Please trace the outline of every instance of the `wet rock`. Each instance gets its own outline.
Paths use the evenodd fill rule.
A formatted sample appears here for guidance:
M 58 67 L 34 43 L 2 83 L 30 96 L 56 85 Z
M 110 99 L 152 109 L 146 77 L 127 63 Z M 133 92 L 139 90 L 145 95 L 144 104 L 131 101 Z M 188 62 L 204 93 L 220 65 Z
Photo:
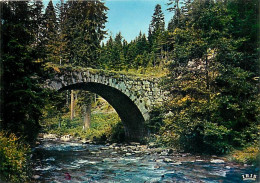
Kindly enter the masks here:
M 32 178 L 36 180 L 41 178 L 40 177 L 39 175 L 38 175 L 34 175 Z
M 143 152 L 141 151 L 134 151 L 135 154 L 141 154 Z
M 101 147 L 103 148 L 99 148 L 102 150 L 109 150 L 109 147 Z
M 57 138 L 56 134 L 44 134 L 43 137 L 45 139 L 57 139 Z
M 127 153 L 124 155 L 129 156 L 133 155 L 131 154 L 133 153 Z
M 183 157 L 186 157 L 190 155 L 188 153 L 184 153 L 180 155 Z
M 65 141 L 71 141 L 72 140 L 72 136 L 69 134 L 70 135 L 65 135 L 60 138 L 60 140 Z
M 168 163 L 169 162 L 173 162 L 173 160 L 169 158 L 164 158 L 163 161 Z
M 136 146 L 128 146 L 125 148 L 135 150 L 136 148 Z
M 90 140 L 82 139 L 81 142 L 83 144 L 91 144 L 93 142 Z
M 110 145 L 114 146 L 113 147 L 117 146 L 117 143 L 114 143 Z
M 167 156 L 168 154 L 168 152 L 166 151 L 164 151 L 159 154 L 162 156 Z
M 130 142 L 130 145 L 135 146 L 137 146 L 141 144 L 137 142 L 136 142 Z
M 181 165 L 183 163 L 179 161 L 171 163 L 173 165 Z
M 102 153 L 101 151 L 91 151 L 93 152 L 89 152 L 94 155 L 98 155 Z
M 224 160 L 218 159 L 214 159 L 209 162 L 211 163 L 225 163 Z
M 155 162 L 163 162 L 165 160 L 161 159 L 156 159 Z
M 161 154 L 161 152 L 164 150 L 161 148 L 157 148 L 152 150 L 154 153 Z
M 160 167 L 157 163 L 154 167 L 154 169 L 159 169 Z
M 198 159 L 194 160 L 197 162 L 204 162 L 204 160 Z
M 115 147 L 112 145 L 110 145 L 109 148 L 112 149 Z
M 147 150 L 147 147 L 149 146 L 145 145 L 138 145 L 137 148 L 141 150 Z
M 231 169 L 231 167 L 229 166 L 224 167 L 227 169 Z

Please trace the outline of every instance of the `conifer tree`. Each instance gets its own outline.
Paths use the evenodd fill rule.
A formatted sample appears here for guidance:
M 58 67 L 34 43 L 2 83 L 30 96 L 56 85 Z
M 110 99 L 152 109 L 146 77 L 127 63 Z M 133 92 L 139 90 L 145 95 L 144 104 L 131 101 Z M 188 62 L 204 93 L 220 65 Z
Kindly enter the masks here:
M 43 19 L 44 20 L 43 10 L 44 6 L 42 0 L 36 0 L 38 1 L 33 1 L 32 6 L 31 4 L 32 12 L 32 33 L 34 37 L 34 41 L 32 44 L 33 49 L 34 47 L 35 53 L 39 59 L 38 61 L 42 62 L 45 56 L 45 49 L 44 40 L 43 30 L 44 31 Z
M 55 9 L 53 5 L 52 0 L 50 0 L 45 11 L 44 18 L 44 29 L 43 34 L 45 39 L 44 41 L 46 52 L 46 58 L 47 62 L 58 63 L 59 63 L 59 52 L 57 35 L 58 35 L 57 19 Z
M 1 14 L 2 16 L 1 26 L 2 42 L 3 46 L 1 52 L 3 53 L 1 59 L 4 72 L 2 76 L 1 84 L 3 88 L 3 102 L 1 107 L 2 113 L 2 128 L 10 131 L 19 136 L 24 136 L 27 141 L 32 143 L 39 129 L 39 123 L 38 123 L 43 105 L 43 91 L 39 86 L 40 79 L 38 77 L 41 72 L 41 65 L 37 62 L 32 45 L 35 41 L 35 34 L 31 34 L 35 31 L 31 30 L 36 27 L 33 15 L 33 10 L 31 5 L 30 7 L 28 1 L 9 1 L 7 2 L 1 2 L 2 10 Z
M 163 32 L 165 28 L 164 15 L 161 9 L 161 5 L 157 4 L 155 8 L 153 16 L 152 15 L 152 20 L 149 26 L 148 39 L 148 40 L 150 44 L 150 50 L 157 54 L 157 57 L 161 60 L 163 56 Z M 158 64 L 161 62 L 159 60 L 159 63 L 155 63 Z
M 258 114 L 257 105 L 257 86 L 255 78 L 258 74 L 254 68 L 258 67 L 256 54 L 257 52 L 256 32 L 260 28 L 256 26 L 257 20 L 259 2 L 255 0 L 245 3 L 242 9 L 240 8 L 243 1 L 239 0 L 227 2 L 194 0 L 189 6 L 190 10 L 188 13 L 189 20 L 184 17 L 185 12 L 181 12 L 179 25 L 184 25 L 175 28 L 171 39 L 174 46 L 172 53 L 172 61 L 169 69 L 170 73 L 166 85 L 171 92 L 172 98 L 168 105 L 167 105 L 174 114 L 167 124 L 166 129 L 173 129 L 170 133 L 164 132 L 168 134 L 168 138 L 172 135 L 172 141 L 167 141 L 188 151 L 198 152 L 223 153 L 228 152 L 232 146 L 239 147 L 243 146 L 247 142 L 253 142 L 256 138 L 257 133 L 255 129 Z M 255 44 L 249 51 L 247 48 Z
M 66 28 L 67 10 L 67 5 L 68 4 L 64 3 L 64 0 L 60 0 L 60 2 L 56 4 L 56 8 L 57 22 L 57 33 L 56 37 L 57 41 L 57 49 L 56 47 L 59 57 L 59 64 L 61 65 L 67 63 L 68 63 L 68 53 L 67 53 L 69 49 L 68 45 L 68 41 L 67 39 L 68 33 Z
M 90 67 L 96 67 L 99 65 L 98 60 L 100 44 L 105 35 L 106 31 L 104 30 L 107 17 L 106 12 L 108 8 L 104 4 L 104 3 L 98 0 L 93 1 L 67 1 L 68 6 L 66 23 L 66 27 L 68 35 L 69 58 L 70 62 L 74 65 L 78 65 Z

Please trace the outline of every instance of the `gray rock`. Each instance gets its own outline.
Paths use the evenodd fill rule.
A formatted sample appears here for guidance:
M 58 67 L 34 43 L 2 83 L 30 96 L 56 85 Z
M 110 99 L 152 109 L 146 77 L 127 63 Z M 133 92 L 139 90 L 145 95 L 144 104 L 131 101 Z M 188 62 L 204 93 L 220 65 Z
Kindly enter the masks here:
M 179 161 L 171 163 L 173 165 L 181 165 L 183 163 Z
M 159 154 L 162 156 L 167 156 L 168 154 L 168 152 L 164 151 Z
M 173 160 L 169 158 L 164 158 L 163 161 L 166 162 L 173 162 Z
M 159 169 L 160 167 L 160 166 L 156 164 L 154 167 L 154 169 Z
M 38 180 L 36 179 L 40 179 L 40 176 L 38 175 L 35 175 L 31 178 Z
M 225 161 L 220 159 L 213 159 L 209 162 L 214 163 L 225 163 Z

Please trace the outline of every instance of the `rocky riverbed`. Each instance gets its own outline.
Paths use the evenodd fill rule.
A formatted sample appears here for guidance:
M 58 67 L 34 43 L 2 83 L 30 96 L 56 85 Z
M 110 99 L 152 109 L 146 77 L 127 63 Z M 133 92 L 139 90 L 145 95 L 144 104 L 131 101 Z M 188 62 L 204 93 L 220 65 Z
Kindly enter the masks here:
M 35 163 L 34 172 L 34 178 L 33 182 L 132 182 L 136 183 L 153 182 L 244 182 L 243 175 L 249 174 L 256 175 L 258 170 L 250 166 L 243 166 L 229 162 L 224 158 L 213 156 L 196 156 L 185 153 L 178 153 L 172 149 L 154 148 L 153 144 L 147 145 L 142 145 L 138 143 L 122 144 L 113 144 L 99 145 L 93 144 L 89 141 L 84 143 L 55 140 L 48 140 L 44 139 L 34 150 L 34 154 L 33 158 Z M 247 180 L 250 182 L 257 182 L 253 180 Z

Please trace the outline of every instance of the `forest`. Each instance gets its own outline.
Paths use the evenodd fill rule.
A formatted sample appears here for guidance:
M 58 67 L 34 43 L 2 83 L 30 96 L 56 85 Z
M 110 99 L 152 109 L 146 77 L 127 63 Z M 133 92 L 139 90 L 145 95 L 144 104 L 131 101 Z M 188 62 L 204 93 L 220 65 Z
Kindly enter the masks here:
M 259 156 L 259 135 L 260 131 L 259 116 L 259 0 L 234 0 L 230 1 L 222 0 L 169 0 L 168 9 L 173 15 L 171 21 L 166 25 L 163 12 L 160 4 L 155 5 L 148 32 L 141 32 L 134 40 L 127 42 L 119 32 L 113 37 L 109 37 L 105 26 L 108 9 L 103 1 L 65 1 L 61 0 L 55 6 L 51 0 L 45 9 L 42 1 L 1 1 L 1 83 L 0 158 L 0 174 L 3 181 L 22 182 L 28 179 L 30 161 L 28 157 L 30 150 L 34 145 L 39 132 L 48 132 L 54 123 L 46 124 L 50 120 L 55 120 L 55 129 L 57 129 L 59 119 L 64 119 L 69 125 L 65 128 L 71 128 L 69 99 L 72 92 L 59 93 L 46 89 L 42 85 L 45 79 L 49 77 L 49 69 L 56 70 L 59 66 L 86 67 L 100 69 L 147 74 L 159 73 L 162 78 L 160 86 L 169 92 L 169 100 L 161 106 L 155 106 L 151 113 L 152 119 L 146 123 L 151 135 L 144 139 L 144 143 L 153 142 L 162 147 L 173 147 L 180 151 L 193 153 L 214 154 L 229 154 L 238 151 L 249 151 L 250 157 L 239 157 L 253 163 Z M 91 100 L 94 107 L 96 98 L 94 94 L 83 91 L 76 91 L 78 113 L 86 111 Z M 113 123 L 109 133 L 113 140 L 120 140 L 123 126 L 112 121 L 121 121 L 117 116 L 109 116 L 108 120 L 98 115 L 99 120 L 109 121 Z M 97 130 L 90 133 L 99 133 L 100 137 L 105 137 Z M 84 132 L 86 138 L 92 136 Z M 82 129 L 80 125 L 78 132 Z

